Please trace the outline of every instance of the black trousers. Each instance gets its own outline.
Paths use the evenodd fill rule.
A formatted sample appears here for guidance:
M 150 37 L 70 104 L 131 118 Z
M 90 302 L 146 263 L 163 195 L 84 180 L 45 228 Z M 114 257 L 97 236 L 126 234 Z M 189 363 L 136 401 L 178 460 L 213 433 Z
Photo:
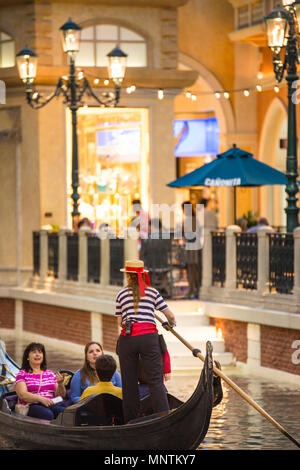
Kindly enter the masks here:
M 150 391 L 153 413 L 169 410 L 169 406 L 166 391 L 164 387 L 163 370 L 163 362 L 157 333 L 151 333 L 147 334 L 134 336 L 124 336 L 120 335 L 119 342 L 119 357 L 122 380 L 123 408 L 125 423 L 138 417 L 140 405 L 138 382 L 138 368 L 139 356 L 141 356 Z

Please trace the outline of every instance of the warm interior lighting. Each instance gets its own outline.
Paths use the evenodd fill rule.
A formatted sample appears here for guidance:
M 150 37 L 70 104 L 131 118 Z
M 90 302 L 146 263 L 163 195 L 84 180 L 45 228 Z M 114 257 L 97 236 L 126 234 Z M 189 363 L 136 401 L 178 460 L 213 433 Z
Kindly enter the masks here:
M 221 328 L 217 328 L 217 334 L 216 332 L 217 338 L 218 339 L 223 339 L 222 329 Z
M 256 88 L 258 92 L 261 92 L 262 90 L 262 86 L 261 85 L 257 85 Z
M 224 97 L 227 99 L 229 99 L 229 95 L 230 96 L 228 92 L 224 92 Z
M 216 91 L 215 96 L 217 99 L 220 99 L 221 95 L 218 91 L 217 93 Z
M 250 94 L 249 90 L 244 90 L 243 95 L 244 93 L 244 96 L 248 97 Z

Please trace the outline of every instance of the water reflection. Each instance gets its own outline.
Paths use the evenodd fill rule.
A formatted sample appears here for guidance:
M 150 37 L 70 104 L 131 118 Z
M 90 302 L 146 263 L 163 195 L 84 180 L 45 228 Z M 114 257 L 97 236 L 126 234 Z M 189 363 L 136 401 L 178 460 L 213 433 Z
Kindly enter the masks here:
M 213 411 L 209 429 L 205 439 L 198 449 L 205 450 L 296 450 L 298 448 L 225 383 L 223 382 L 224 399 Z M 234 382 L 250 396 L 269 414 L 278 422 L 296 439 L 300 442 L 300 420 L 299 391 L 297 387 L 290 384 L 282 384 L 278 382 L 273 382 L 251 376 L 246 376 L 231 370 L 225 372 Z M 60 368 L 70 369 L 74 371 L 81 367 L 83 362 L 83 350 L 63 350 L 47 342 L 46 346 L 48 365 L 50 369 L 56 370 Z M 185 401 L 191 396 L 198 381 L 198 376 L 177 376 L 173 374 L 166 385 L 170 393 Z M 2 334 L 1 339 L 5 342 L 8 353 L 19 363 L 21 362 L 23 351 L 28 342 L 24 340 L 15 341 L 11 336 L 6 338 Z M 0 448 L 7 448 L 5 441 L 1 436 Z M 202 366 L 200 360 L 199 373 Z

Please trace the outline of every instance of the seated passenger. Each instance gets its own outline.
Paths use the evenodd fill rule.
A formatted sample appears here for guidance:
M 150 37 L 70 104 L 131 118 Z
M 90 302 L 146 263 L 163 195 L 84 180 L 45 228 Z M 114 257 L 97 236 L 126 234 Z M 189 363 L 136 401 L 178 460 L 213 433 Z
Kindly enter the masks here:
M 122 390 L 120 387 L 116 387 L 111 381 L 114 374 L 116 370 L 116 362 L 114 358 L 110 355 L 102 355 L 97 358 L 95 365 L 96 371 L 100 381 L 94 386 L 87 387 L 84 391 L 80 398 L 80 400 L 92 394 L 100 394 L 105 393 L 114 395 L 121 399 L 122 399 Z
M 52 400 L 57 396 L 65 397 L 66 392 L 64 384 L 64 377 L 61 373 L 54 374 L 51 370 L 47 369 L 46 353 L 44 345 L 39 343 L 30 343 L 24 351 L 21 369 L 16 376 L 16 383 L 15 388 L 20 404 L 25 405 L 29 404 L 28 416 L 48 420 L 52 420 L 58 416 L 65 408 L 59 404 L 54 404 Z
M 96 372 L 95 365 L 96 359 L 103 354 L 103 349 L 99 342 L 92 341 L 85 345 L 85 358 L 83 367 L 75 373 L 72 379 L 70 389 L 71 387 L 71 398 L 73 404 L 78 402 L 82 394 L 86 388 L 92 385 L 96 385 L 99 380 L 98 376 Z M 122 387 L 121 378 L 120 373 L 116 370 L 113 376 L 111 381 L 114 386 L 118 387 Z

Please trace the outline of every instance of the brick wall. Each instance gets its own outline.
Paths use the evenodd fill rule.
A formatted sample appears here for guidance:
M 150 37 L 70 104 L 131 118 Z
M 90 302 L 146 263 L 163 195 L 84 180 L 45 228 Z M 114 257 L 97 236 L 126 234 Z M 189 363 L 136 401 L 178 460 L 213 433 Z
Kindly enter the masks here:
M 291 347 L 295 340 L 300 340 L 300 330 L 297 330 L 267 326 L 261 325 L 261 366 L 279 370 L 295 374 L 300 375 L 300 364 L 293 364 L 292 354 L 297 350 Z
M 91 340 L 91 317 L 90 312 L 55 306 L 48 305 L 25 301 L 23 304 L 23 329 L 26 331 L 45 336 L 68 341 L 78 344 L 85 344 Z
M 103 334 L 103 349 L 106 351 L 115 352 L 116 350 L 116 346 L 117 340 L 119 335 L 118 330 L 117 320 L 115 316 L 105 315 L 104 314 L 102 318 Z
M 9 299 L 1 298 L 0 301 L 0 328 L 4 328 L 13 329 L 15 328 L 15 300 L 13 299 Z
M 215 318 L 211 318 L 210 321 L 216 328 L 221 328 L 223 336 L 225 343 L 225 350 L 231 352 L 235 357 L 237 361 L 243 362 L 247 363 L 247 352 L 248 348 L 247 337 L 247 323 L 243 322 Z

